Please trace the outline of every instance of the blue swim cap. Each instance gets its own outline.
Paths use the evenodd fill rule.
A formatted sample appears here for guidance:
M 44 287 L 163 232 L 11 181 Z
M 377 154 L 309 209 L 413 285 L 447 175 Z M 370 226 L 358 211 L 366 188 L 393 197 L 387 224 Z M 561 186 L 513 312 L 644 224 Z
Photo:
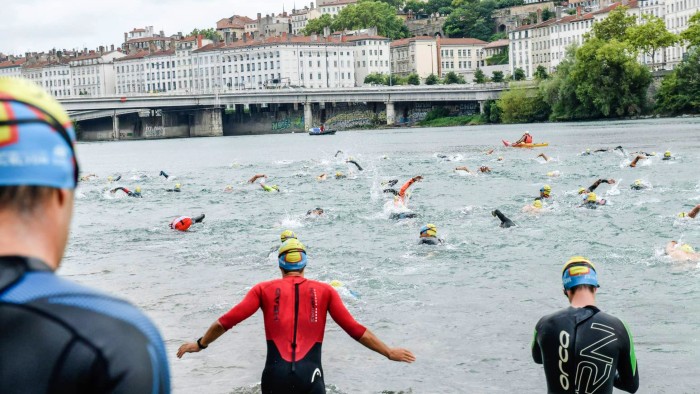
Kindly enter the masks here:
M 595 287 L 599 287 L 595 265 L 583 257 L 579 256 L 574 256 L 566 263 L 565 263 L 562 274 L 562 280 L 565 291 L 580 285 L 590 285 Z
M 67 189 L 73 189 L 77 186 L 78 168 L 73 145 L 76 139 L 74 130 L 67 114 L 56 100 L 38 86 L 27 80 L 19 78 L 3 77 L 0 80 L 0 186 L 38 186 Z
M 294 238 L 288 238 L 280 247 L 278 253 L 278 263 L 280 268 L 290 271 L 296 270 L 300 270 L 306 266 L 307 262 L 307 258 L 305 246 L 301 242 Z

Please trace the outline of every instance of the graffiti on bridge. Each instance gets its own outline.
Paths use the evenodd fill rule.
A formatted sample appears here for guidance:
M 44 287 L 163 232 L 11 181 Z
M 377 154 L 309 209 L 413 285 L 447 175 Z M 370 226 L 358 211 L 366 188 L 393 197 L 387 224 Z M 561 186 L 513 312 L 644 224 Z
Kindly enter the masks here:
M 164 129 L 162 126 L 146 126 L 144 129 L 144 134 L 143 132 L 144 137 L 149 138 L 154 138 L 163 137 L 165 136 Z
M 358 111 L 342 112 L 333 115 L 325 121 L 326 127 L 344 130 L 353 128 L 371 126 L 377 124 L 386 123 L 386 112 L 375 113 L 369 110 L 362 110 Z
M 291 117 L 286 117 L 272 122 L 272 130 L 274 131 L 292 129 L 302 129 L 304 124 L 302 116 L 293 116 Z

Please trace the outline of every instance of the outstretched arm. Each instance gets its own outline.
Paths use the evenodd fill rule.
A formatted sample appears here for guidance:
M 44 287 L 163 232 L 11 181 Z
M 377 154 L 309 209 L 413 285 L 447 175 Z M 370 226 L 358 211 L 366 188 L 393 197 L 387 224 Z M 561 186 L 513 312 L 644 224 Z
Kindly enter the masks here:
M 407 181 L 401 188 L 399 191 L 399 196 L 403 198 L 405 194 L 409 187 L 414 183 L 423 179 L 423 177 L 421 176 L 416 176 Z
M 363 168 L 354 160 L 348 160 L 345 162 L 350 163 L 354 164 L 357 167 L 359 171 L 363 171 Z
M 540 153 L 537 157 L 539 158 L 540 157 L 544 159 L 545 161 L 549 161 L 550 160 L 544 153 Z
M 416 360 L 416 358 L 410 350 L 402 348 L 390 348 L 385 344 L 374 334 L 370 330 L 366 330 L 365 332 L 359 340 L 359 342 L 368 348 L 384 356 L 393 361 L 410 363 Z
M 700 212 L 700 204 L 699 204 L 693 208 L 688 214 L 687 216 L 691 218 L 695 218 Z
M 257 174 L 252 177 L 252 178 L 248 180 L 248 183 L 253 183 L 260 178 L 266 178 L 268 177 L 264 174 Z
M 645 159 L 645 156 L 639 155 L 630 163 L 629 167 L 636 167 L 637 163 L 640 159 Z
M 211 343 L 213 342 L 226 332 L 226 330 L 219 321 L 215 321 L 209 328 L 204 335 L 199 341 L 203 347 L 207 347 Z M 180 358 L 186 353 L 194 353 L 204 349 L 201 349 L 197 342 L 187 342 L 181 345 L 177 353 L 177 357 Z

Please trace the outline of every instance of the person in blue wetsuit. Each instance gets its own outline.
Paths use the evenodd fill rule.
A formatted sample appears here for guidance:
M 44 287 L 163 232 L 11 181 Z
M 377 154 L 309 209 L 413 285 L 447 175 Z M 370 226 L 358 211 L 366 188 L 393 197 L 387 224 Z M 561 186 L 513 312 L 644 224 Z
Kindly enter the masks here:
M 68 116 L 58 103 L 38 86 L 20 78 L 0 78 L 0 156 L 33 159 L 15 161 L 12 166 L 0 165 L 0 301 L 0 392 L 5 394 L 75 393 L 170 393 L 169 369 L 163 342 L 155 326 L 136 308 L 127 302 L 77 284 L 53 273 L 60 265 L 67 242 L 73 209 L 74 193 L 79 177 L 78 166 L 74 149 L 75 133 Z
M 608 394 L 613 393 L 613 387 L 634 394 L 639 387 L 639 378 L 637 362 L 632 336 L 627 326 L 619 319 L 602 311 L 595 306 L 595 295 L 599 287 L 596 269 L 592 262 L 580 256 L 575 256 L 565 263 L 562 273 L 563 291 L 571 306 L 567 308 L 541 318 L 536 326 L 532 346 L 532 356 L 535 363 L 543 365 L 547 384 L 547 392 L 551 394 L 566 393 L 585 393 Z

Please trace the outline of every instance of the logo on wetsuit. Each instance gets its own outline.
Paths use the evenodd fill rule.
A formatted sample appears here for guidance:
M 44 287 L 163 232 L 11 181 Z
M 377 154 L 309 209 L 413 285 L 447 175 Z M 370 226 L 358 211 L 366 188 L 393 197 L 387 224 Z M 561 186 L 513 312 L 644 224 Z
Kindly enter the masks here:
M 310 311 L 310 322 L 315 323 L 318 321 L 318 311 L 317 304 L 318 306 L 317 297 L 317 293 L 315 288 L 311 288 L 310 291 L 311 313 Z
M 275 293 L 274 304 L 273 311 L 274 317 L 274 321 L 279 321 L 279 307 L 280 301 L 281 289 L 280 288 L 276 288 Z
M 618 340 L 617 339 L 614 328 L 598 323 L 591 323 L 591 330 L 597 330 L 602 332 L 605 336 L 580 351 L 580 356 L 587 359 L 580 361 L 577 365 L 576 378 L 577 392 L 591 393 L 595 392 L 608 381 L 611 375 L 613 366 L 613 358 L 605 354 L 604 347 Z
M 319 368 L 316 368 L 313 373 L 312 375 L 311 382 L 312 383 L 314 382 L 316 375 L 317 377 L 317 374 L 320 379 L 322 376 L 321 372 Z
M 570 385 L 569 380 L 569 374 L 564 371 L 564 363 L 568 362 L 569 356 L 568 349 L 570 342 L 570 336 L 568 332 L 561 330 L 559 337 L 560 344 L 558 352 L 559 358 L 559 364 L 560 376 L 559 378 L 560 384 L 563 390 L 568 390 Z

